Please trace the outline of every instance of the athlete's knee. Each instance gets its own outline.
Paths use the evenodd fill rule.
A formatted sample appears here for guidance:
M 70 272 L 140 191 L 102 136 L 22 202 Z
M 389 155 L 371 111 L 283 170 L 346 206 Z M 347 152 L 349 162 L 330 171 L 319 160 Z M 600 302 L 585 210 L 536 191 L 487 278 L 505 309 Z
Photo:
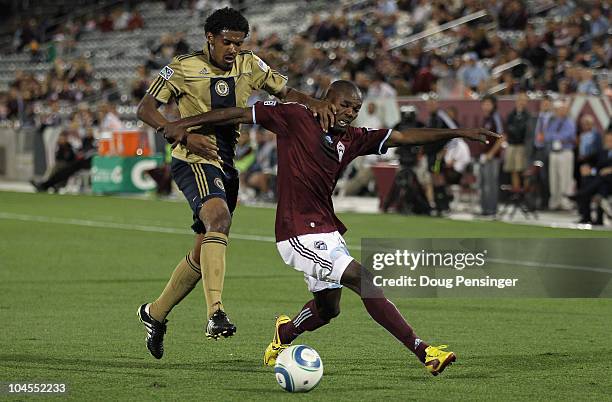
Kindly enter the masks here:
M 355 292 L 363 298 L 379 298 L 384 297 L 382 289 L 374 285 L 373 275 L 367 269 L 354 260 L 345 271 L 341 279 L 341 284 L 347 287 Z
M 228 235 L 231 225 L 231 215 L 224 199 L 218 198 L 213 198 L 204 203 L 200 211 L 200 218 L 204 223 L 207 232 L 218 232 Z
M 323 306 L 317 306 L 317 308 L 319 315 L 321 319 L 328 322 L 337 317 L 340 313 L 340 309 L 339 305 L 327 305 Z

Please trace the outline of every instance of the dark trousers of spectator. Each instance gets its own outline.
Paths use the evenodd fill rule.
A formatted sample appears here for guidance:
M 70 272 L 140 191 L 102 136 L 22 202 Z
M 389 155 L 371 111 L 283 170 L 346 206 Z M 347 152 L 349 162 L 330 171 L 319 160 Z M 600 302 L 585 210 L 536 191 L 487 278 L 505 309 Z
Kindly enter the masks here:
M 62 187 L 65 182 L 74 174 L 83 169 L 91 169 L 91 157 L 75 161 L 56 171 L 44 182 L 40 183 L 39 188 L 42 190 L 46 190 L 52 187 L 54 188 L 58 188 Z
M 578 205 L 578 210 L 581 217 L 581 222 L 591 222 L 591 201 L 594 196 L 598 194 L 604 197 L 608 197 L 612 192 L 612 175 L 607 175 L 605 176 L 586 176 L 582 177 L 582 185 L 578 192 L 576 193 L 575 198 Z M 603 224 L 603 209 L 599 206 L 597 209 L 597 216 L 595 224 Z
M 535 149 L 532 158 L 531 163 L 537 161 L 541 161 L 543 164 L 542 168 L 538 169 L 538 173 L 536 178 L 537 193 L 536 208 L 541 210 L 548 209 L 548 205 L 550 196 L 548 169 L 549 158 L 548 157 L 548 152 L 543 148 Z
M 494 215 L 497 213 L 497 209 L 499 190 L 500 159 L 494 158 L 480 164 L 480 176 L 481 198 L 481 211 L 483 215 Z
M 160 167 L 148 170 L 145 172 L 157 183 L 157 191 L 158 195 L 170 195 L 172 188 L 172 180 L 169 165 L 165 165 Z

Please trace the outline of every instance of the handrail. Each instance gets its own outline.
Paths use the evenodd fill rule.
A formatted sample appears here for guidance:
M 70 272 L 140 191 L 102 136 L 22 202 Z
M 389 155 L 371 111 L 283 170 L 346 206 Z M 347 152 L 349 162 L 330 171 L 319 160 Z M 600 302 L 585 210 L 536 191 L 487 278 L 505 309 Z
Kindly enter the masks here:
M 525 65 L 531 70 L 533 66 L 528 60 L 520 58 L 515 59 L 500 65 L 492 69 L 491 74 L 492 77 L 497 78 L 504 72 L 520 65 Z
M 442 47 L 449 46 L 459 42 L 463 39 L 458 37 L 453 36 L 448 38 L 444 40 L 439 43 L 426 45 L 423 49 L 424 52 L 430 52 L 438 49 Z M 492 22 L 489 24 L 485 25 L 484 29 L 487 31 L 491 31 L 497 29 L 497 23 Z
M 555 1 L 551 1 L 547 3 L 539 3 L 531 10 L 531 14 L 536 15 L 546 11 L 548 11 L 554 8 L 558 7 L 558 6 Z
M 481 10 L 474 13 L 470 14 L 449 22 L 441 25 L 435 28 L 431 28 L 410 36 L 403 42 L 397 45 L 392 46 L 390 49 L 391 50 L 402 48 L 410 44 L 428 37 L 456 27 L 462 25 L 466 23 L 483 17 L 489 14 L 486 10 Z

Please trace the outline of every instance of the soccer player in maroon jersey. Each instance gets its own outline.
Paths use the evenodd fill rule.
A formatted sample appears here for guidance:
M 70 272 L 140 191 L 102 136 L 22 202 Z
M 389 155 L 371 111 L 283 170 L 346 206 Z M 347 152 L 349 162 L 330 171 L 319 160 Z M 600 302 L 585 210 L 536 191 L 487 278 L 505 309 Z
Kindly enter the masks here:
M 274 338 L 264 353 L 264 364 L 273 366 L 279 353 L 303 332 L 312 331 L 328 323 L 339 314 L 341 289 L 344 285 L 358 294 L 371 317 L 414 353 L 433 375 L 437 375 L 456 359 L 455 354 L 427 344 L 417 336 L 393 303 L 386 299 L 381 289 L 374 285 L 369 271 L 351 257 L 342 235 L 347 229 L 335 215 L 331 196 L 336 183 L 342 172 L 351 161 L 361 155 L 385 153 L 389 147 L 406 144 L 414 145 L 458 137 L 487 142 L 488 138 L 497 139 L 499 135 L 483 129 L 411 129 L 401 132 L 389 129 L 376 129 L 356 128 L 349 126 L 357 116 L 362 104 L 362 95 L 356 85 L 349 81 L 335 81 L 328 89 L 326 100 L 337 107 L 335 123 L 327 133 L 322 130 L 320 124 L 304 106 L 298 103 L 258 102 L 251 108 L 230 108 L 206 113 L 174 122 L 168 129 L 184 132 L 186 128 L 203 124 L 256 123 L 277 134 L 278 162 L 278 200 L 275 231 L 278 250 L 285 263 L 304 273 L 305 279 L 313 296 L 292 320 L 284 314 L 277 318 Z

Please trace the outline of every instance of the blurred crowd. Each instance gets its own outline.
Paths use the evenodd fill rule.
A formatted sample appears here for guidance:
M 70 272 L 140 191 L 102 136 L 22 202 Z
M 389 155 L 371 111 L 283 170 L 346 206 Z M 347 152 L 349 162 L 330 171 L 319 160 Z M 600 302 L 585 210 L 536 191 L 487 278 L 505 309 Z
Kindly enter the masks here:
M 244 48 L 252 49 L 269 64 L 289 76 L 290 85 L 315 96 L 322 96 L 326 87 L 336 79 L 353 79 L 363 90 L 367 100 L 356 124 L 370 127 L 397 126 L 457 127 L 457 109 L 441 110 L 435 98 L 459 98 L 482 99 L 485 127 L 505 134 L 505 140 L 478 150 L 459 140 L 418 150 L 401 150 L 389 157 L 411 168 L 403 170 L 386 206 L 422 213 L 445 213 L 456 195 L 449 188 L 480 188 L 482 214 L 496 214 L 499 195 L 530 209 L 567 209 L 578 203 L 585 179 L 599 173 L 594 155 L 605 150 L 605 134 L 594 131 L 593 116 L 584 116 L 577 123 L 567 115 L 566 95 L 579 94 L 612 97 L 608 72 L 612 53 L 610 39 L 610 6 L 608 2 L 563 0 L 547 3 L 506 0 L 487 2 L 480 0 L 374 0 L 370 1 L 325 3 L 326 7 L 290 25 L 297 27 L 287 36 L 274 32 L 264 36 L 254 24 Z M 90 55 L 77 52 L 78 38 L 85 32 L 137 31 L 148 24 L 135 6 L 126 4 L 73 18 L 51 27 L 44 19 L 29 19 L 21 22 L 13 37 L 13 51 L 30 54 L 32 62 L 49 62 L 53 66 L 44 74 L 17 72 L 7 92 L 0 92 L 0 120 L 43 128 L 54 123 L 66 128 L 65 137 L 78 148 L 76 138 L 86 138 L 92 127 L 99 127 L 110 107 L 121 125 L 113 104 L 134 105 L 142 98 L 153 76 L 176 55 L 201 47 L 203 43 L 188 43 L 184 32 L 161 33 L 156 41 L 147 44 L 149 54 L 136 69 L 127 91 L 120 91 L 117 82 L 96 72 Z M 273 201 L 276 161 L 273 136 L 260 128 L 250 128 L 241 136 L 237 154 L 242 173 L 243 197 Z M 357 160 L 342 180 L 341 193 L 349 195 L 374 193 L 372 167 L 378 159 Z M 418 122 L 413 111 L 398 112 L 396 96 L 428 96 L 431 115 L 429 121 Z M 197 19 L 219 4 L 206 1 L 165 0 L 166 10 L 190 9 Z M 517 96 L 516 110 L 503 118 L 497 114 L 493 94 Z M 541 102 L 541 112 L 535 117 L 526 110 L 527 92 L 541 96 L 552 95 Z M 487 15 L 438 34 L 434 32 L 448 23 L 482 10 Z M 405 43 L 405 39 L 416 34 L 429 34 L 426 39 Z M 415 198 L 406 201 L 406 186 L 413 186 Z M 587 215 L 582 201 L 582 221 L 599 221 Z M 64 105 L 73 105 L 71 113 L 59 113 Z M 248 2 L 226 2 L 238 7 L 248 7 Z M 565 106 L 553 106 L 551 99 L 559 99 Z

